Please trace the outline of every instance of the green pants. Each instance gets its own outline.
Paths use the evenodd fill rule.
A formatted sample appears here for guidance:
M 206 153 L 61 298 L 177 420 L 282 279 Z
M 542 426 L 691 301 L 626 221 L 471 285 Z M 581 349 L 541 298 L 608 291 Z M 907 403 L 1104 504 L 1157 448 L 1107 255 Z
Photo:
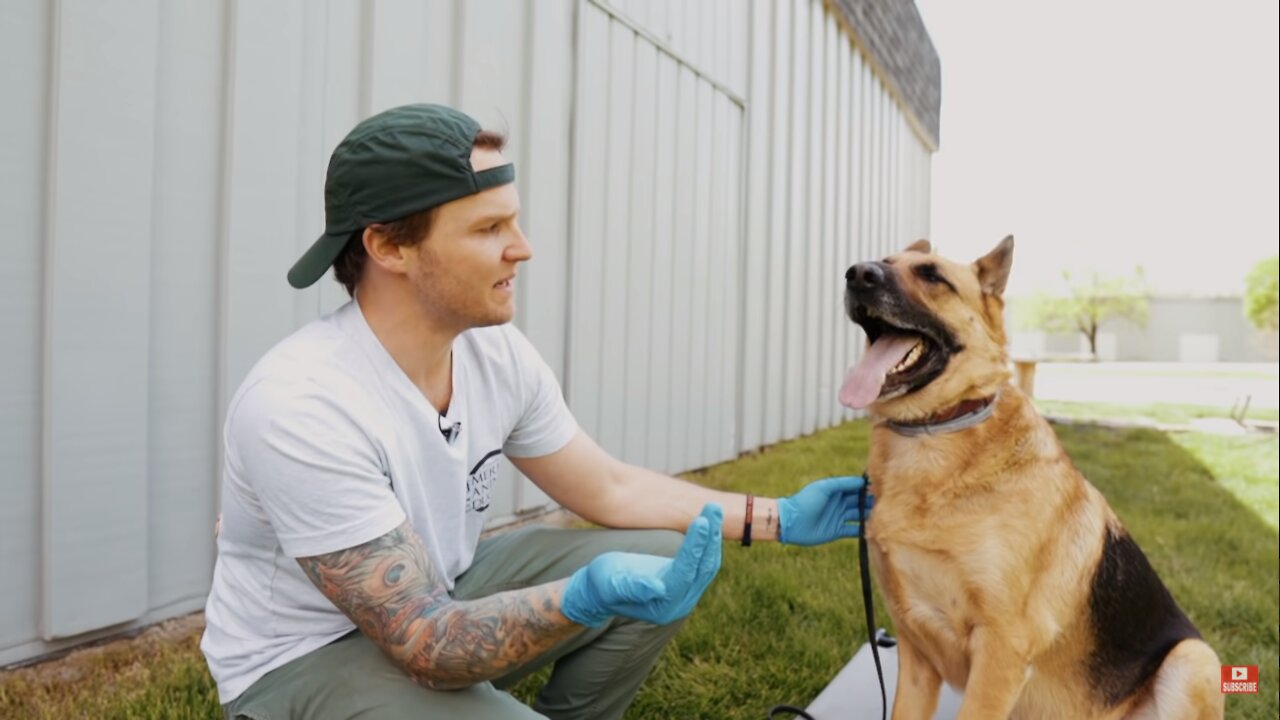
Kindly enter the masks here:
M 681 623 L 659 626 L 617 617 L 601 628 L 590 628 L 506 676 L 459 691 L 433 691 L 417 685 L 358 630 L 266 674 L 223 710 L 228 720 L 333 720 L 358 717 L 362 720 L 416 719 L 553 720 L 620 719 L 660 654 Z M 453 596 L 462 601 L 564 578 L 601 553 L 616 550 L 673 556 L 684 537 L 672 531 L 573 530 L 533 527 L 482 540 L 471 568 L 457 580 Z M 531 709 L 502 690 L 553 662 L 553 672 Z

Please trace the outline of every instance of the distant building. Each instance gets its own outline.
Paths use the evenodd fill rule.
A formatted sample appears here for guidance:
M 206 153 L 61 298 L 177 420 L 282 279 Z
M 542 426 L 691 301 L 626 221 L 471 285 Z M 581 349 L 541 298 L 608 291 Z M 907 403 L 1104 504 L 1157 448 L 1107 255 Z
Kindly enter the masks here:
M 1108 361 L 1188 362 L 1275 362 L 1280 354 L 1276 333 L 1257 330 L 1244 316 L 1242 297 L 1191 297 L 1158 296 L 1150 298 L 1148 321 L 1143 327 L 1126 320 L 1114 320 L 1103 323 L 1097 338 L 1097 359 Z M 1015 358 L 1087 357 L 1089 350 L 1087 341 L 1081 333 L 1050 333 L 1028 330 L 1014 330 L 1010 335 L 1010 353 Z M 1012 310 L 1019 301 L 1015 299 L 1009 304 Z

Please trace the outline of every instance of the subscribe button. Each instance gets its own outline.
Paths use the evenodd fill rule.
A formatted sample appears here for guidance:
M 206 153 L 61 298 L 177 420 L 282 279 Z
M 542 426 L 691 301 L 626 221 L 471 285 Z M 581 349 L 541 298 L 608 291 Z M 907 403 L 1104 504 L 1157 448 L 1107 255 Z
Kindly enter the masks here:
M 1258 694 L 1258 679 L 1259 665 L 1239 666 L 1223 665 L 1221 669 L 1221 691 L 1225 694 Z

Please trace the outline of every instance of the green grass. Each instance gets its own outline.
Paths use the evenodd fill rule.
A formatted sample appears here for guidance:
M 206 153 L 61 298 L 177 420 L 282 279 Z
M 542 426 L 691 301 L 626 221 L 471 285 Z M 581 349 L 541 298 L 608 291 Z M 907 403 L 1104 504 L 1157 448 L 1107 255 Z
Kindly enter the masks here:
M 1280 451 L 1275 435 L 1232 437 L 1084 426 L 1056 428 L 1077 464 L 1106 495 L 1173 592 L 1225 663 L 1261 666 L 1261 694 L 1227 697 L 1228 718 L 1271 718 L 1280 716 L 1277 679 L 1280 561 L 1277 555 L 1277 461 Z M 669 647 L 627 716 L 629 720 L 672 719 L 759 720 L 770 706 L 784 702 L 803 706 L 813 699 L 865 640 L 858 582 L 856 544 L 849 542 L 818 548 L 793 548 L 761 543 L 748 549 L 727 545 L 722 572 L 676 640 Z M 0 675 L 0 717 L 218 718 L 215 695 L 193 635 L 176 644 L 148 645 L 102 659 L 70 680 L 26 670 Z M 693 479 L 712 486 L 774 496 L 791 492 L 812 478 L 861 471 L 867 452 L 867 424 L 854 422 L 698 473 Z M 526 700 L 537 689 L 537 676 L 516 689 Z M 890 624 L 879 603 L 878 623 Z
M 1277 380 L 1277 372 L 1270 370 L 1209 368 L 1179 368 L 1175 366 L 1153 367 L 1144 365 L 1137 367 L 1126 367 L 1122 364 L 1109 364 L 1101 367 L 1090 361 L 1049 361 L 1054 371 L 1061 371 L 1102 376 L 1171 377 L 1209 379 L 1213 378 L 1232 379 Z
M 1197 419 L 1220 418 L 1230 418 L 1232 408 L 1169 403 L 1160 403 L 1133 405 L 1042 400 L 1034 400 L 1035 404 L 1042 414 L 1078 419 L 1095 419 L 1143 421 L 1169 425 L 1186 425 Z M 1247 420 L 1274 421 L 1280 418 L 1280 411 L 1274 408 L 1262 408 L 1250 407 L 1245 416 Z
M 188 631 L 175 638 L 159 639 L 145 635 L 134 642 L 111 644 L 89 650 L 57 663 L 57 671 L 52 673 L 41 667 L 27 668 L 0 674 L 0 718 L 59 720 L 73 718 L 147 720 L 189 720 L 222 718 L 215 687 L 198 647 L 199 632 Z

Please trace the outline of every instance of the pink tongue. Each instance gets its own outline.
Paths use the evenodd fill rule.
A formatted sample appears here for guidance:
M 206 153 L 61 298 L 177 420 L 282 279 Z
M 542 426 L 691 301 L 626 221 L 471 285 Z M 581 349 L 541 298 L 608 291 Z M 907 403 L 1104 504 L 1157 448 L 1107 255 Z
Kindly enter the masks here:
M 840 403 L 852 408 L 863 409 L 878 397 L 888 371 L 904 358 L 919 339 L 913 336 L 897 335 L 886 335 L 879 338 L 873 343 L 859 363 L 850 369 L 839 394 Z

